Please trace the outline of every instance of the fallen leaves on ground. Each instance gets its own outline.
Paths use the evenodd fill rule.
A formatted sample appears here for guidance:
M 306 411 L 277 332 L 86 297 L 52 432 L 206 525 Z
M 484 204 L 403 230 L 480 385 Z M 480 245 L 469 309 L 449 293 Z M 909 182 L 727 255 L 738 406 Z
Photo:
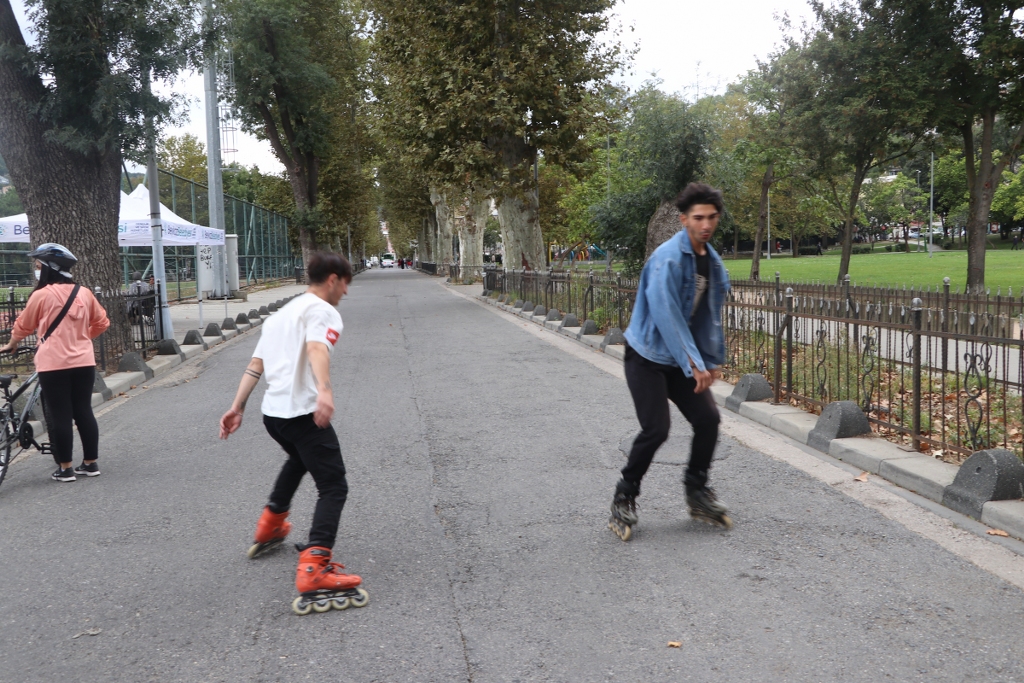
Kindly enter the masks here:
M 989 535 L 1004 537 L 1009 537 L 1009 534 L 1005 531 L 998 529 L 990 529 L 985 532 Z
M 865 482 L 869 481 L 868 480 L 869 474 L 866 470 L 859 475 L 859 476 L 854 478 L 854 481 Z
M 668 647 L 675 648 L 681 648 L 681 642 L 673 641 L 669 641 L 667 645 Z

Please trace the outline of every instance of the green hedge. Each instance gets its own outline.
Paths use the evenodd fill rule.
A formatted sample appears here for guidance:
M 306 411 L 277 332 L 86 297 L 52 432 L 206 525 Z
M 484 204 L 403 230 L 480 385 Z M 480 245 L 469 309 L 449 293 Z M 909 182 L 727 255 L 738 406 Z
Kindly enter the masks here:
M 886 245 L 884 249 L 888 252 L 905 252 L 909 250 L 909 245 L 898 243 L 894 245 Z
M 817 255 L 817 246 L 799 246 L 798 251 L 799 255 Z
M 869 246 L 852 246 L 852 254 L 870 254 L 874 250 Z

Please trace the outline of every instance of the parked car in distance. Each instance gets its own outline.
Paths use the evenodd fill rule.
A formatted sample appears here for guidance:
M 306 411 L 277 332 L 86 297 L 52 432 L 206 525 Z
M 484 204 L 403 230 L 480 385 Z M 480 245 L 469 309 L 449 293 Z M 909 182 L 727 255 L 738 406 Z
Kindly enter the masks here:
M 381 268 L 395 268 L 395 258 L 393 254 L 387 253 L 382 256 L 381 261 Z

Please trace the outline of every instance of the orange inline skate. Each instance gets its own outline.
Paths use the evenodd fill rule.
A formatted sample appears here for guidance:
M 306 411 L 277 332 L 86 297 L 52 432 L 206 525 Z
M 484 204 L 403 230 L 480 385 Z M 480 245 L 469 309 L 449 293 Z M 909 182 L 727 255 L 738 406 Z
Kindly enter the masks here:
M 360 588 L 362 578 L 356 575 L 343 573 L 344 565 L 330 562 L 332 554 L 329 548 L 313 546 L 301 551 L 297 571 L 296 586 L 301 595 L 292 602 L 293 611 L 299 615 L 308 615 L 311 611 L 326 612 L 332 609 L 344 610 L 350 607 L 363 607 L 368 603 L 369 595 L 364 589 Z
M 257 525 L 254 543 L 248 551 L 247 554 L 250 559 L 270 550 L 282 543 L 290 532 L 292 524 L 286 520 L 290 512 L 273 513 L 268 506 L 265 507 Z

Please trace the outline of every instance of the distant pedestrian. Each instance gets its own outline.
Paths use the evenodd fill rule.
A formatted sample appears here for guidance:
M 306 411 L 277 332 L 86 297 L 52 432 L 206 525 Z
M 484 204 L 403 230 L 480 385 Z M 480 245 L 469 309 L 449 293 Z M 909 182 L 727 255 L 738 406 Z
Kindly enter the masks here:
M 89 289 L 73 282 L 70 270 L 78 261 L 62 244 L 46 243 L 27 254 L 35 260 L 35 272 L 38 282 L 23 311 L 16 320 L 9 343 L 0 349 L 0 353 L 14 352 L 22 339 L 36 333 L 38 341 L 34 360 L 41 388 L 52 454 L 58 467 L 50 479 L 62 482 L 76 481 L 76 474 L 94 478 L 100 474 L 97 462 L 99 433 L 91 402 L 93 393 L 96 363 L 92 341 L 106 330 L 110 325 L 106 312 Z M 72 470 L 73 440 L 73 423 L 77 426 L 83 449 L 83 464 Z
M 1019 234 L 1015 234 L 1013 240 L 1011 250 L 1018 250 L 1020 244 L 1021 238 Z
M 675 200 L 683 229 L 655 250 L 642 270 L 631 321 L 627 330 L 624 363 L 625 376 L 642 430 L 634 441 L 613 498 L 609 527 L 623 540 L 628 540 L 637 521 L 635 500 L 640 494 L 640 485 L 659 447 L 667 440 L 671 422 L 669 401 L 675 404 L 693 427 L 691 454 L 683 481 L 691 516 L 729 528 L 731 523 L 725 507 L 707 485 L 713 453 L 717 443 L 720 417 L 714 398 L 709 390 L 725 360 L 725 345 L 722 327 L 722 307 L 730 287 L 724 264 L 710 243 L 724 209 L 721 192 L 703 184 L 690 183 Z
M 307 471 L 312 477 L 319 493 L 307 543 L 301 546 L 295 584 L 301 595 L 292 603 L 294 612 L 307 615 L 316 605 L 318 611 L 365 606 L 368 595 L 359 586 L 362 578 L 341 572 L 344 566 L 330 562 L 340 519 L 349 489 L 338 438 L 331 424 L 334 402 L 330 373 L 330 358 L 344 326 L 336 307 L 346 293 L 353 275 L 349 262 L 336 253 L 313 253 L 307 269 L 310 285 L 306 292 L 264 323 L 260 339 L 240 383 L 233 404 L 220 420 L 220 439 L 226 439 L 241 426 L 246 403 L 264 372 L 268 385 L 262 401 L 263 423 L 269 434 L 288 455 L 257 525 L 254 545 L 249 552 L 250 558 L 284 541 L 292 526 L 287 520 L 293 497 Z
M 816 255 L 820 255 L 819 256 L 823 255 L 822 243 L 821 240 L 818 240 L 817 245 Z

